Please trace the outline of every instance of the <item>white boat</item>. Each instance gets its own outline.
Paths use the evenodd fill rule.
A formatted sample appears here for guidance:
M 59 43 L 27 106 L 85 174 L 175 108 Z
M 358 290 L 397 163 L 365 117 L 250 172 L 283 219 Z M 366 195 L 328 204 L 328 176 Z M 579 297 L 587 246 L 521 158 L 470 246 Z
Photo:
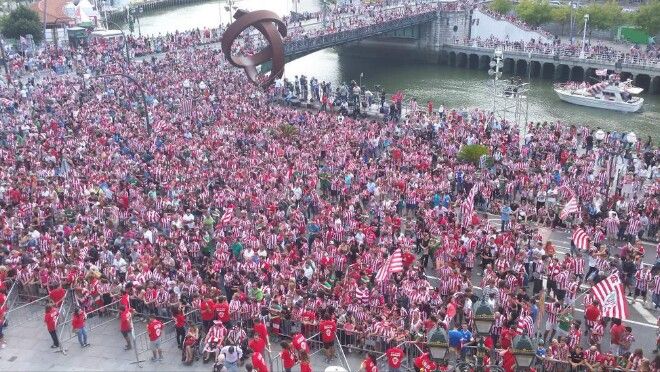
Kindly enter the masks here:
M 609 79 L 587 87 L 585 83 L 570 83 L 555 85 L 554 90 L 561 100 L 574 104 L 591 107 L 627 112 L 635 112 L 641 109 L 645 99 L 635 96 L 641 93 L 643 89 L 632 85 L 631 81 L 619 82 L 614 79 Z

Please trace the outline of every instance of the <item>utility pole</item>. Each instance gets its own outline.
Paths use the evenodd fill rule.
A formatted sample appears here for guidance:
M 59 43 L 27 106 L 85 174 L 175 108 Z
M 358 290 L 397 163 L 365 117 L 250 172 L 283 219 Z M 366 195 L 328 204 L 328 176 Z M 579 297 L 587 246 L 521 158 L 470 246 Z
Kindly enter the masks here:
M 584 17 L 584 24 L 583 33 L 582 46 L 579 58 L 582 59 L 586 58 L 585 57 L 585 51 L 586 35 L 587 25 L 589 18 L 589 14 L 585 14 Z
M 43 20 L 44 44 L 46 47 L 48 43 L 47 38 L 47 10 L 47 0 L 42 0 L 43 8 Z
M 0 40 L 0 45 L 2 61 L 6 77 L 7 83 L 9 86 L 11 83 L 11 76 L 8 69 L 7 57 L 5 48 L 4 41 L 1 37 Z

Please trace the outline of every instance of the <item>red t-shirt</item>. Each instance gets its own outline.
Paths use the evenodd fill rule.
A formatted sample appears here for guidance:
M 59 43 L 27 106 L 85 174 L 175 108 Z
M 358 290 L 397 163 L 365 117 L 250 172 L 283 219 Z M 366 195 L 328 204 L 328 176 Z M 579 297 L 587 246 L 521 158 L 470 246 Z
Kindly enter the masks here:
M 319 329 L 321 333 L 321 337 L 323 342 L 332 342 L 335 338 L 336 330 L 337 328 L 335 320 L 324 320 L 319 323 Z
M 262 353 L 265 348 L 266 344 L 264 340 L 259 337 L 260 338 L 255 338 L 251 339 L 248 343 L 248 346 L 256 353 Z
M 436 369 L 436 364 L 430 358 L 428 353 L 424 353 L 418 357 L 414 359 L 414 365 L 419 369 L 423 369 L 426 371 L 432 371 Z
M 130 303 L 130 298 L 128 294 L 127 293 L 123 295 L 122 295 L 120 299 L 120 303 L 122 306 L 123 304 L 126 309 L 130 309 L 131 308 Z
M 300 368 L 301 372 L 312 372 L 312 369 L 309 363 L 310 362 L 303 362 L 300 364 Z
M 591 305 L 590 305 L 586 307 L 585 312 L 585 319 L 591 321 L 596 321 L 599 319 L 600 315 L 600 311 L 597 306 Z
M 58 310 L 53 308 L 48 312 L 45 313 L 44 318 L 47 328 L 49 332 L 52 331 L 56 330 L 56 326 L 58 315 Z
M 224 323 L 228 323 L 230 320 L 230 314 L 229 307 L 228 303 L 225 302 L 216 304 L 215 308 L 217 315 L 217 319 L 221 320 Z
M 391 368 L 398 369 L 401 365 L 403 361 L 404 354 L 403 350 L 397 347 L 392 347 L 394 348 L 391 348 L 386 351 L 386 355 L 388 360 L 388 363 Z
M 202 301 L 201 306 L 201 312 L 202 320 L 209 321 L 214 320 L 215 318 L 215 304 L 212 299 L 207 301 Z
M 254 324 L 254 332 L 259 335 L 259 336 L 265 343 L 268 339 L 268 332 L 267 328 L 265 324 L 261 322 Z
M 364 360 L 363 365 L 365 372 L 377 372 L 378 370 L 376 364 L 370 359 L 372 358 L 368 358 Z
M 291 351 L 284 349 L 286 350 L 282 350 L 281 354 L 282 362 L 283 360 L 283 365 L 285 369 L 291 369 L 295 364 L 295 359 Z
M 511 346 L 512 340 L 512 339 L 515 335 L 513 331 L 507 328 L 503 328 L 501 332 L 501 336 L 500 343 L 501 341 L 501 346 L 503 349 L 507 349 Z
M 157 319 L 154 319 L 148 323 L 147 329 L 150 340 L 151 341 L 156 341 L 161 335 L 162 330 L 163 326 L 163 323 Z
M 299 351 L 303 350 L 309 353 L 310 349 L 305 337 L 302 334 L 298 333 L 293 336 L 292 341 L 292 345 L 295 349 Z
M 515 355 L 514 357 L 513 353 L 507 350 L 502 357 L 503 362 L 502 363 L 503 369 L 507 372 L 513 372 L 515 368 L 516 364 Z
M 611 343 L 614 344 L 619 344 L 620 341 L 624 331 L 625 331 L 625 326 L 621 325 L 615 325 L 611 327 Z
M 74 314 L 72 318 L 72 327 L 75 329 L 81 329 L 85 324 L 86 314 L 82 311 L 78 314 Z
M 63 287 L 59 287 L 57 288 L 52 290 L 49 294 L 50 299 L 55 303 L 55 306 L 59 307 L 61 304 L 61 302 L 66 295 L 66 291 Z
M 268 372 L 268 369 L 264 359 L 261 353 L 260 352 L 257 352 L 253 353 L 251 358 L 254 369 L 258 372 Z
M 175 327 L 180 328 L 185 326 L 186 320 L 185 315 L 182 313 L 178 313 L 178 314 L 174 316 L 175 323 Z
M 308 311 L 303 312 L 301 317 L 303 322 L 313 323 L 315 321 L 316 317 L 316 316 L 315 312 L 311 310 L 306 310 Z
M 120 314 L 120 330 L 123 332 L 127 332 L 131 331 L 131 321 L 132 315 L 130 311 L 126 310 Z

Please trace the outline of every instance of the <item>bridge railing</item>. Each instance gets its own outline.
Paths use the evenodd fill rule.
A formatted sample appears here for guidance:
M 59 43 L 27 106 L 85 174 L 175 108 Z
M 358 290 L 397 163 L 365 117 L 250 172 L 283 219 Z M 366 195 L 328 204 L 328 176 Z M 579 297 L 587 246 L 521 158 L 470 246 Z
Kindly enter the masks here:
M 436 11 L 432 10 L 404 18 L 399 18 L 378 24 L 359 27 L 352 29 L 309 38 L 305 39 L 287 42 L 285 45 L 285 55 L 289 56 L 321 49 L 336 45 L 366 38 L 372 36 L 405 28 L 433 20 L 436 15 Z
M 660 60 L 652 58 L 649 59 L 632 56 L 621 56 L 610 53 L 586 53 L 586 59 L 579 58 L 579 51 L 572 48 L 538 47 L 529 47 L 519 44 L 503 44 L 494 42 L 468 41 L 454 40 L 450 46 L 464 47 L 473 50 L 492 52 L 499 46 L 505 52 L 511 52 L 515 53 L 517 57 L 528 58 L 531 51 L 532 58 L 545 58 L 560 59 L 564 61 L 579 62 L 596 62 L 607 65 L 613 65 L 620 62 L 621 67 L 654 69 L 655 70 L 660 70 Z

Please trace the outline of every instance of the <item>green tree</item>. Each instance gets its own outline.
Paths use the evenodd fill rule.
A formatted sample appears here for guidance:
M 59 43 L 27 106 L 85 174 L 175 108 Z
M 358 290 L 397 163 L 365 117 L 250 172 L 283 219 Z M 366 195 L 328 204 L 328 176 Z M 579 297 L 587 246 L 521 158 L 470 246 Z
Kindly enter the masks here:
M 623 23 L 624 22 L 624 18 L 622 14 L 622 8 L 616 1 L 608 1 L 606 4 L 600 4 L 594 3 L 586 7 L 580 8 L 578 15 L 577 22 L 584 22 L 584 15 L 589 14 L 588 27 L 592 29 L 609 30 Z
M 561 25 L 562 29 L 562 34 L 566 25 L 570 23 L 571 11 L 571 7 L 567 5 L 564 5 L 556 7 L 552 7 L 551 11 L 551 15 L 552 21 L 557 23 Z
M 43 38 L 43 25 L 38 14 L 34 11 L 24 6 L 20 6 L 8 14 L 2 23 L 1 28 L 1 33 L 6 37 L 15 39 L 30 34 L 33 36 L 35 43 L 39 43 Z
M 635 25 L 639 26 L 651 36 L 655 36 L 660 30 L 660 0 L 654 0 L 644 5 L 642 5 L 634 15 L 634 21 Z
M 510 0 L 494 0 L 489 5 L 490 9 L 497 13 L 501 14 L 505 14 L 509 13 L 512 9 L 513 5 Z
M 476 164 L 479 164 L 480 159 L 482 155 L 489 155 L 489 150 L 487 146 L 475 144 L 473 145 L 468 145 L 462 146 L 457 156 L 459 160 Z
M 551 13 L 552 9 L 547 0 L 521 0 L 515 9 L 518 17 L 529 24 L 536 26 L 549 22 L 552 18 Z

